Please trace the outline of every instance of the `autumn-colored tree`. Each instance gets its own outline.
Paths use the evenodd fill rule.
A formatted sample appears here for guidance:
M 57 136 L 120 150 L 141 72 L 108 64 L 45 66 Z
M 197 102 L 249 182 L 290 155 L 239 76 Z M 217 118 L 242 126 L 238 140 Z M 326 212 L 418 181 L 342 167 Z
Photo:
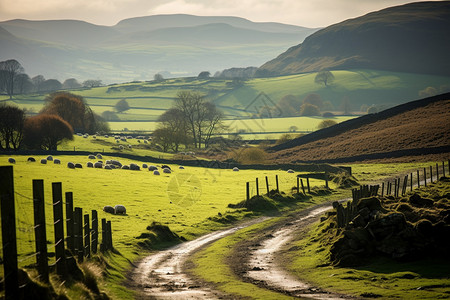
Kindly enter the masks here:
M 320 95 L 315 93 L 311 93 L 313 94 L 309 94 L 304 98 L 303 103 L 308 103 L 317 106 L 319 109 L 320 110 L 322 109 L 324 104 L 322 99 Z
M 57 150 L 57 146 L 66 140 L 73 140 L 73 130 L 70 124 L 57 115 L 41 114 L 36 116 L 26 119 L 24 126 L 24 144 L 30 149 L 53 150 Z
M 25 112 L 17 107 L 6 105 L 0 105 L 0 150 L 6 149 L 5 150 L 13 149 L 15 150 L 19 149 L 23 139 L 23 130 L 25 119 Z
M 320 111 L 318 107 L 309 103 L 305 103 L 301 106 L 300 111 L 300 115 L 303 116 L 318 116 L 320 115 Z
M 46 99 L 47 105 L 41 110 L 40 114 L 52 114 L 60 116 L 64 120 L 68 122 L 75 131 L 80 132 L 95 133 L 97 130 L 97 126 L 95 116 L 93 112 L 85 102 L 83 97 L 66 92 L 51 93 Z

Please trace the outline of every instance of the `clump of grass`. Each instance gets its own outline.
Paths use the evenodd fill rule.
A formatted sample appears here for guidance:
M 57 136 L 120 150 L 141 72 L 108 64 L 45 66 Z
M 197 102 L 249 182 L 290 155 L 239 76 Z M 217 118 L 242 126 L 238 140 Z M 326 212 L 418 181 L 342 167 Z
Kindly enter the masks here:
M 158 222 L 153 221 L 147 228 L 148 232 L 144 232 L 135 239 L 143 239 L 137 243 L 141 247 L 147 249 L 163 248 L 164 247 L 178 243 L 186 239 L 178 235 L 172 231 L 169 227 Z

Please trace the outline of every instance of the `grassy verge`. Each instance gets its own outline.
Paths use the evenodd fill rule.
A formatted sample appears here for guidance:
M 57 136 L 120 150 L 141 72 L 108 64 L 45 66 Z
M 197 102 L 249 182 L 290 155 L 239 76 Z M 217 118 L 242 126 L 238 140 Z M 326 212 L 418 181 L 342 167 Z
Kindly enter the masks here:
M 424 255 L 418 260 L 397 260 L 384 256 L 375 256 L 371 258 L 366 258 L 365 262 L 355 267 L 339 267 L 329 261 L 332 244 L 339 238 L 329 225 L 329 220 L 315 225 L 306 237 L 287 246 L 290 250 L 287 255 L 290 261 L 287 265 L 292 273 L 325 289 L 360 297 L 383 298 L 390 299 L 394 298 L 407 299 L 439 299 L 448 298 L 450 294 L 450 280 L 448 271 L 450 267 L 450 260 L 434 255 Z M 423 188 L 418 192 L 424 197 L 439 200 L 439 203 L 448 203 L 449 187 L 448 183 L 430 184 L 427 188 Z M 416 209 L 419 214 L 430 215 L 431 211 L 424 208 Z M 400 202 L 407 203 L 408 196 Z M 403 208 L 408 204 L 401 204 Z

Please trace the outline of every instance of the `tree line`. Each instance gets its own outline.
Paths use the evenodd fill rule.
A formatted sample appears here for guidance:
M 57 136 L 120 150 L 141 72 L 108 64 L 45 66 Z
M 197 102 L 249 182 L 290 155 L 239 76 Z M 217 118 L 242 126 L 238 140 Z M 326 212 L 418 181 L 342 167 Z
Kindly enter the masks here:
M 10 105 L 4 104 L 0 105 L 0 150 L 36 149 L 41 150 L 56 150 L 59 145 L 66 140 L 72 140 L 74 131 L 92 134 L 98 132 L 109 132 L 108 124 L 92 111 L 86 102 L 83 97 L 66 92 L 57 92 L 47 96 L 45 100 L 46 104 L 39 114 L 31 117 L 27 117 L 26 110 Z
M 75 78 L 66 79 L 63 83 L 56 79 L 47 79 L 42 75 L 38 75 L 31 78 L 26 74 L 24 69 L 18 61 L 14 59 L 3 61 L 0 62 L 0 93 L 8 95 L 12 99 L 13 95 L 36 92 L 38 93 L 43 92 L 51 92 L 63 89 L 74 89 L 83 87 L 88 88 L 97 87 L 102 85 L 102 81 L 92 79 L 86 80 L 81 83 Z

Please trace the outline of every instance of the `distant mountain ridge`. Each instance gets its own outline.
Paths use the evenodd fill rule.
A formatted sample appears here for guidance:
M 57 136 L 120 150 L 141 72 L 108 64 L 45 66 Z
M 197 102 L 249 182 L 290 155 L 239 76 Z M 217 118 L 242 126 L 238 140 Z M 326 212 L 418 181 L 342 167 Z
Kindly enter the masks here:
M 303 43 L 289 49 L 274 59 L 262 65 L 258 71 L 259 75 L 283 75 L 318 71 L 324 69 L 375 69 L 391 71 L 441 75 L 450 75 L 450 1 L 435 1 L 433 2 L 417 2 L 385 9 L 356 18 L 347 20 L 320 30 L 305 39 Z
M 186 15 L 179 15 L 160 15 L 126 19 L 113 26 L 103 26 L 76 20 L 46 20 L 42 21 L 14 20 L 0 22 L 0 61 L 14 58 L 23 64 L 27 73 L 31 75 L 43 74 L 47 78 L 56 78 L 62 80 L 72 77 L 80 79 L 99 78 L 107 82 L 120 82 L 136 80 L 151 80 L 154 74 L 161 71 L 168 71 L 175 75 L 193 76 L 204 70 L 212 72 L 232 67 L 240 67 L 257 66 L 317 30 L 303 27 L 278 23 L 256 23 L 242 18 L 232 17 L 214 17 Z M 46 62 L 45 69 L 35 58 Z

